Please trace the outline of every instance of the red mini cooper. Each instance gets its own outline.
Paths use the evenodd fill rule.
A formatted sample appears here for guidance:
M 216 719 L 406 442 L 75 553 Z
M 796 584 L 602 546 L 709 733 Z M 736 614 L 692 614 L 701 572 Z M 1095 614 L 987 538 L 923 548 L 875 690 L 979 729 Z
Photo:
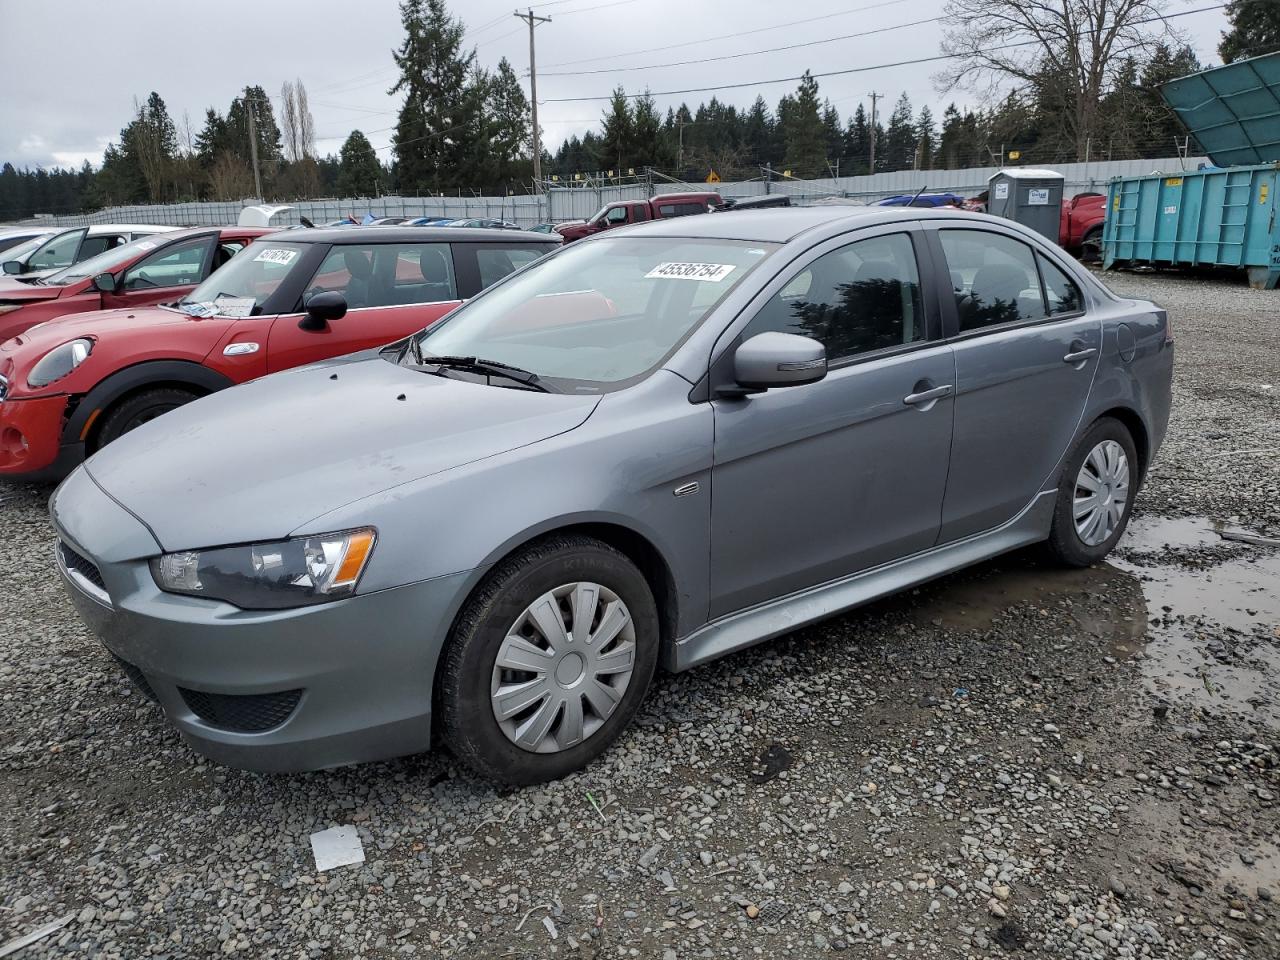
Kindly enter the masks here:
M 205 227 L 159 233 L 135 239 L 47 275 L 36 277 L 0 277 L 0 343 L 33 326 L 66 314 L 95 310 L 143 306 L 182 297 L 257 237 L 277 232 L 273 229 L 245 227 Z
M 0 345 L 0 477 L 59 479 L 94 451 L 141 424 L 205 394 L 270 373 L 395 341 L 438 320 L 458 303 L 559 246 L 559 236 L 486 229 L 371 227 L 358 230 L 325 229 L 278 232 L 249 244 L 186 296 L 173 303 L 69 315 L 41 324 Z M 127 283 L 129 268 L 112 277 L 118 287 Z M 113 286 L 110 278 L 92 277 L 99 289 Z

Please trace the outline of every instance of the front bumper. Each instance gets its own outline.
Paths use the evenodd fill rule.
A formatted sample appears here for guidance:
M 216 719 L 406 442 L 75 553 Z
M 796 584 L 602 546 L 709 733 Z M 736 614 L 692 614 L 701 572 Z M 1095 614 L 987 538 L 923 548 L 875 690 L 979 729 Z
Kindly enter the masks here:
M 64 477 L 83 457 L 83 444 L 75 443 L 62 447 L 61 440 L 68 397 L 60 395 L 33 399 L 6 399 L 0 402 L 0 477 L 11 476 L 31 480 Z
M 55 525 L 64 544 L 81 556 L 58 557 L 64 585 L 82 618 L 197 752 L 233 767 L 274 772 L 313 770 L 422 752 L 429 747 L 431 702 L 435 666 L 466 576 L 459 574 L 320 605 L 284 611 L 245 611 L 221 602 L 166 594 L 155 585 L 145 556 L 123 557 L 119 544 L 133 539 L 141 525 L 79 472 L 54 497 Z M 86 512 L 71 500 L 91 500 L 95 520 L 83 530 L 63 518 Z M 75 567 L 89 559 L 89 577 Z M 103 512 L 114 518 L 103 524 Z

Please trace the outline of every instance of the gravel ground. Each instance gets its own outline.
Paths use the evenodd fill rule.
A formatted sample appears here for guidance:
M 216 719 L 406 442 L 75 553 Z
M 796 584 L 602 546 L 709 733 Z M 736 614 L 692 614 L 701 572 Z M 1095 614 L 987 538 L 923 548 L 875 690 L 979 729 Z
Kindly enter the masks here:
M 1280 551 L 1221 535 L 1280 536 L 1280 354 L 1275 295 L 1230 282 L 1121 274 L 1109 280 L 1119 292 L 1153 298 L 1172 310 L 1179 354 L 1174 420 L 1130 533 L 1113 563 L 1082 572 L 1042 569 L 1031 556 L 1012 555 L 684 675 L 659 677 L 637 725 L 590 770 L 537 789 L 493 790 L 439 755 L 290 778 L 249 774 L 201 762 L 133 689 L 75 617 L 54 579 L 43 488 L 0 488 L 0 942 L 64 917 L 70 922 L 21 953 L 21 957 L 393 957 L 809 957 L 844 951 L 858 957 L 1280 957 L 1280 688 Z M 308 835 L 342 823 L 356 825 L 368 858 L 363 865 L 316 873 Z

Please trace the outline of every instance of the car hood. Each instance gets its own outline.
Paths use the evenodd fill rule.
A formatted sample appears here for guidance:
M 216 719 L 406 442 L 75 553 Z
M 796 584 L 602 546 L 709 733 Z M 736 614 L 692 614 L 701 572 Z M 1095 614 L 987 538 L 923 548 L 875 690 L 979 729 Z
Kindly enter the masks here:
M 33 301 L 55 299 L 67 288 L 59 286 L 45 286 L 23 282 L 11 276 L 5 276 L 0 282 L 0 303 L 5 302 Z
M 106 492 L 148 526 L 165 551 L 171 551 L 285 538 L 310 520 L 349 503 L 399 485 L 551 437 L 582 425 L 597 405 L 598 396 L 548 394 L 450 379 L 419 372 L 376 357 L 289 371 L 208 396 L 146 424 L 102 449 L 84 467 Z
M 179 311 L 155 307 L 137 307 L 106 310 L 95 310 L 58 317 L 36 325 L 4 343 L 0 350 L 13 351 L 31 349 L 33 355 L 42 356 L 47 350 L 78 337 L 97 336 L 108 330 L 112 332 L 198 323 L 209 328 L 224 328 L 235 321 L 231 318 L 222 317 L 194 318 Z

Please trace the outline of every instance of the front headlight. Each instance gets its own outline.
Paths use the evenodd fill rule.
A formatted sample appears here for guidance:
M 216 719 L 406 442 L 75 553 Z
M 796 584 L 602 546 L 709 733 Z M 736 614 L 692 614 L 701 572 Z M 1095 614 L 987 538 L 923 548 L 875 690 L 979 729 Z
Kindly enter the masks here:
M 42 387 L 52 383 L 68 375 L 89 356 L 93 348 L 93 341 L 86 338 L 80 338 L 61 345 L 48 352 L 35 366 L 27 376 L 27 384 L 32 387 Z
M 338 600 L 353 593 L 376 540 L 375 530 L 364 529 L 269 543 L 166 554 L 152 560 L 150 564 L 155 583 L 164 591 L 225 601 L 243 609 L 282 609 Z

